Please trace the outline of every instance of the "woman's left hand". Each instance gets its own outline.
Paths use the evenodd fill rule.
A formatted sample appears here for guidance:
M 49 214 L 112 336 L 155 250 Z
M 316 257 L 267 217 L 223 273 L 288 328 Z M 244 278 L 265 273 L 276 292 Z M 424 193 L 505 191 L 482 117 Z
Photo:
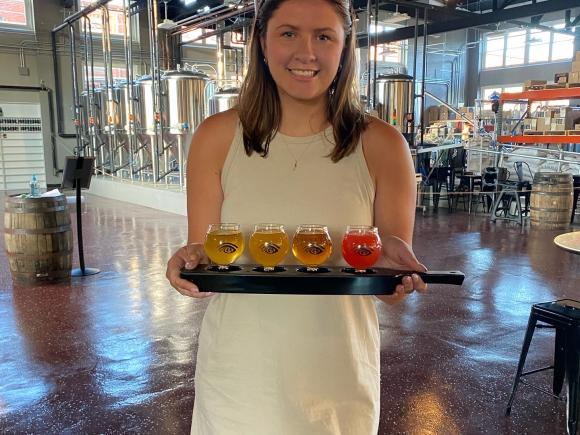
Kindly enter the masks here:
M 423 272 L 428 269 L 418 261 L 410 245 L 403 240 L 395 236 L 383 237 L 383 260 L 382 265 L 388 268 L 398 270 Z M 402 284 L 397 285 L 395 292 L 391 295 L 382 295 L 377 297 L 387 304 L 395 304 L 405 299 L 405 297 L 414 291 L 422 293 L 427 292 L 427 285 L 418 275 L 414 273 L 409 276 L 405 276 L 402 280 Z

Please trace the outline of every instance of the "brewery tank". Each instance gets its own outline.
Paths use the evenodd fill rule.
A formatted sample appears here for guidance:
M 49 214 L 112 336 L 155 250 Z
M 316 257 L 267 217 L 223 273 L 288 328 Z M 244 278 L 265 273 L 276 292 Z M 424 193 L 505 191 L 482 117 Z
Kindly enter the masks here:
M 195 129 L 206 117 L 206 104 L 205 89 L 207 84 L 210 80 L 208 76 L 198 71 L 191 71 L 179 70 L 168 71 L 163 75 L 161 80 L 162 84 L 161 100 L 166 122 L 165 126 L 170 134 L 179 135 L 190 135 Z
M 135 98 L 138 103 L 135 112 L 135 122 L 138 135 L 139 134 L 152 135 L 156 135 L 156 118 L 154 110 L 154 105 L 153 82 L 151 76 L 147 75 L 139 78 L 135 84 Z
M 389 123 L 394 126 L 409 139 L 413 133 L 413 108 L 414 92 L 413 77 L 405 74 L 392 74 L 386 75 L 382 74 L 377 77 L 376 84 L 376 92 L 375 105 L 379 118 Z
M 226 111 L 234 107 L 238 104 L 239 96 L 239 88 L 224 88 L 218 90 L 210 97 L 208 107 L 209 115 L 213 115 L 217 113 Z

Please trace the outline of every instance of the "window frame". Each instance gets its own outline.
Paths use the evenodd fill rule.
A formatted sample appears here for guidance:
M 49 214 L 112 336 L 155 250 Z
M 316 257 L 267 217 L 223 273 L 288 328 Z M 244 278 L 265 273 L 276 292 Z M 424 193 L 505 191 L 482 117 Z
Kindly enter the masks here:
M 26 25 L 0 22 L 0 32 L 20 32 L 33 33 L 35 32 L 34 9 L 33 0 L 23 0 L 25 8 L 24 10 L 27 23 Z
M 488 32 L 483 37 L 481 63 L 481 70 L 496 70 L 510 68 L 515 68 L 524 66 L 548 64 L 554 62 L 567 62 L 574 59 L 574 50 L 568 58 L 553 59 L 554 52 L 555 36 L 559 32 L 549 31 L 550 35 L 548 51 L 548 59 L 539 61 L 530 61 L 530 49 L 532 48 L 531 39 L 534 32 L 542 32 L 542 29 L 530 27 L 525 29 L 525 42 L 524 59 L 523 63 L 507 65 L 506 63 L 508 47 L 508 37 L 510 33 L 519 32 L 523 30 L 515 28 L 499 32 Z M 501 52 L 502 64 L 498 66 L 486 66 L 488 50 L 488 39 L 492 38 L 503 39 L 503 47 Z M 556 30 L 564 23 L 554 22 L 550 26 Z
M 120 42 L 124 41 L 124 37 L 123 33 L 115 33 L 111 32 L 110 37 L 111 41 Z M 138 15 L 133 15 L 131 18 L 132 22 L 131 24 L 133 29 L 139 29 L 139 20 Z M 131 37 L 133 43 L 140 43 L 140 31 L 134 31 Z M 93 29 L 92 33 L 92 37 L 100 41 L 102 38 L 102 31 L 96 31 Z M 88 3 L 85 5 L 80 4 L 83 0 L 79 0 L 79 5 L 84 8 L 95 0 L 85 0 Z M 93 21 L 94 17 L 90 17 L 94 12 L 90 14 L 89 13 L 88 17 L 91 21 L 91 25 L 94 26 L 97 20 Z M 122 13 L 122 10 L 110 10 L 109 8 L 109 13 L 112 12 Z M 82 20 L 80 23 L 81 34 L 82 36 Z M 101 25 L 101 20 L 99 20 L 99 25 Z M 111 16 L 109 16 L 110 21 L 111 20 Z

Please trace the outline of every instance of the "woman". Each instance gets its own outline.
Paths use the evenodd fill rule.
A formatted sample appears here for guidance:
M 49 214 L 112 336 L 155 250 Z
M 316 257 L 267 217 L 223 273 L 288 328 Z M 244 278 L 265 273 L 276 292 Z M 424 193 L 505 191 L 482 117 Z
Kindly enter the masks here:
M 259 10 L 253 35 L 249 70 L 241 92 L 239 108 L 206 119 L 195 132 L 188 159 L 187 175 L 189 243 L 199 243 L 195 253 L 189 257 L 183 247 L 168 261 L 167 276 L 173 286 L 184 295 L 201 298 L 211 294 L 199 292 L 196 286 L 179 278 L 179 269 L 207 261 L 200 245 L 210 222 L 240 222 L 247 235 L 255 222 L 281 222 L 291 231 L 300 223 L 328 224 L 333 240 L 339 241 L 347 224 L 377 225 L 383 241 L 383 266 L 409 270 L 425 270 L 411 250 L 415 205 L 414 171 L 408 147 L 400 133 L 382 121 L 366 116 L 359 108 L 355 64 L 355 35 L 348 0 L 265 0 Z M 195 380 L 196 392 L 191 434 L 271 435 L 276 434 L 377 434 L 379 411 L 379 366 L 380 336 L 373 296 L 326 296 L 213 294 L 201 328 Z M 380 298 L 387 303 L 397 303 L 413 290 L 426 291 L 426 286 L 415 273 L 396 288 L 396 294 Z M 331 261 L 340 262 L 336 251 Z

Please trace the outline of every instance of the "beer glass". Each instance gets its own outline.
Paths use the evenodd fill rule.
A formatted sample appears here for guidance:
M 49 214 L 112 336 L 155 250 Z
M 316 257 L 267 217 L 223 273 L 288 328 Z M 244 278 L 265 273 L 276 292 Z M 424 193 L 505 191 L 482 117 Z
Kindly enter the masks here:
M 284 230 L 284 226 L 280 224 L 265 223 L 255 225 L 254 231 L 249 240 L 249 249 L 251 254 L 255 261 L 262 266 L 265 272 L 269 272 L 274 271 L 276 266 L 282 262 L 286 256 L 289 250 L 289 238 Z
M 328 232 L 328 227 L 321 225 L 304 225 L 299 225 L 294 236 L 292 246 L 292 252 L 297 260 L 306 266 L 306 271 L 313 272 L 319 271 L 319 266 L 328 260 L 332 252 L 332 242 Z
M 378 261 L 382 250 L 382 246 L 377 227 L 370 226 L 348 225 L 342 241 L 342 253 L 345 260 L 350 266 L 354 268 L 356 273 L 364 273 Z
M 207 230 L 204 246 L 204 250 L 211 261 L 218 265 L 218 270 L 229 270 L 231 264 L 237 260 L 243 252 L 244 246 L 244 239 L 239 224 L 229 223 L 222 223 L 218 224 L 211 224 Z

